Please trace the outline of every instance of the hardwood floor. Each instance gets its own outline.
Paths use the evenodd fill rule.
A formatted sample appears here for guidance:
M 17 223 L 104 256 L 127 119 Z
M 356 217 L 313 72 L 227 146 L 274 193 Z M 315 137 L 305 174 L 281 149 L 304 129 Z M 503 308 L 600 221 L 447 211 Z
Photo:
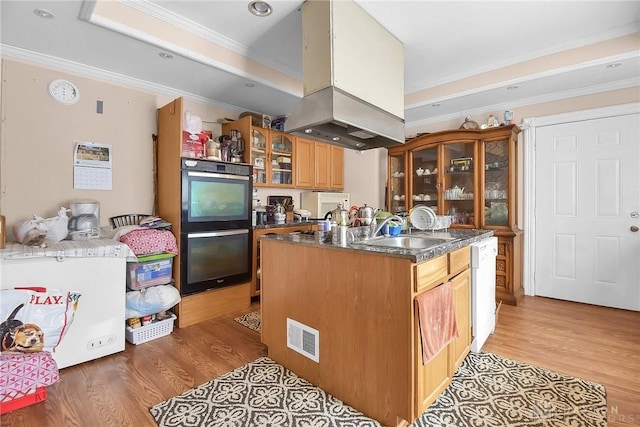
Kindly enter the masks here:
M 125 352 L 60 370 L 60 382 L 49 387 L 46 401 L 5 414 L 0 419 L 0 427 L 38 426 L 55 427 L 133 426 L 140 427 L 156 425 L 148 410 L 152 406 L 266 354 L 266 349 L 260 342 L 259 335 L 232 320 L 243 312 L 238 312 L 182 329 L 175 328 L 171 335 L 136 346 L 127 344 Z M 485 344 L 484 350 L 548 369 L 605 384 L 608 397 L 609 426 L 640 425 L 640 313 L 567 302 L 537 297 L 525 297 L 524 302 L 516 307 L 502 305 L 495 334 Z M 249 311 L 259 308 L 255 303 Z

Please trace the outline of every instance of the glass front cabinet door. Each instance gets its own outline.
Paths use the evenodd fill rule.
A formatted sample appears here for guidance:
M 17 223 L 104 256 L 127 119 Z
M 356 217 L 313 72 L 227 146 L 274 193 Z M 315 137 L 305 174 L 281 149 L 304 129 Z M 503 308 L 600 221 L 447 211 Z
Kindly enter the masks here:
M 270 179 L 271 186 L 293 186 L 293 159 L 294 141 L 292 136 L 284 133 L 271 131 L 270 136 L 270 153 L 271 153 L 269 166 L 271 181 Z
M 513 197 L 509 197 L 510 180 L 509 173 L 509 139 L 500 139 L 493 141 L 483 141 L 482 148 L 484 156 L 484 208 L 482 212 L 484 215 L 484 225 L 490 227 L 499 226 L 506 227 L 510 225 L 509 217 L 514 215 Z
M 411 206 L 424 205 L 431 207 L 437 212 L 439 196 L 438 192 L 440 187 L 438 177 L 438 147 L 425 147 L 411 152 L 412 167 L 411 174 Z
M 253 165 L 254 184 L 260 185 L 264 185 L 267 183 L 266 176 L 268 158 L 267 153 L 267 129 L 256 129 L 252 128 L 250 131 L 249 156 L 248 162 Z
M 399 154 L 401 155 L 389 156 L 389 203 L 387 204 L 389 211 L 395 214 L 403 213 L 407 211 L 406 179 L 405 162 L 405 154 Z
M 443 199 L 438 213 L 451 216 L 452 223 L 467 227 L 476 227 L 476 176 L 476 168 L 478 163 L 476 157 L 475 141 L 454 142 L 442 144 L 443 156 Z

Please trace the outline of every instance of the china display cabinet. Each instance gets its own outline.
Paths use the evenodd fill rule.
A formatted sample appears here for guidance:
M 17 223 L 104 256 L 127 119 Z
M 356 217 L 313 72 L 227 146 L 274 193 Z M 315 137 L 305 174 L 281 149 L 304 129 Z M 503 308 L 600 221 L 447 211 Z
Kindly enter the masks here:
M 498 250 L 496 280 L 497 300 L 514 305 L 523 297 L 522 276 L 522 262 L 523 233 L 518 223 L 517 206 L 518 201 L 517 168 L 518 136 L 520 129 L 515 125 L 483 129 L 459 129 L 422 135 L 401 146 L 388 148 L 388 190 L 387 207 L 394 213 L 406 212 L 416 205 L 428 205 L 439 215 L 450 215 L 453 228 L 493 229 L 498 241 Z
M 251 116 L 246 116 L 222 126 L 223 134 L 230 134 L 231 129 L 238 130 L 245 143 L 244 162 L 251 164 L 253 168 L 254 187 L 293 187 L 294 151 L 294 136 L 266 128 L 253 126 L 251 122 Z

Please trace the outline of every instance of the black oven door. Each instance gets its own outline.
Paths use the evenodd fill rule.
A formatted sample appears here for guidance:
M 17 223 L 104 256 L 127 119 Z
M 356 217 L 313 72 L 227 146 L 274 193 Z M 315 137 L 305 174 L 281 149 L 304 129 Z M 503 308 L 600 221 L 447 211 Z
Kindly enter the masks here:
M 251 280 L 251 233 L 249 229 L 230 230 L 207 232 L 185 233 L 181 234 L 182 243 L 181 248 L 181 294 L 185 295 L 247 282 Z
M 226 229 L 236 229 L 249 228 L 251 224 L 251 209 L 252 185 L 250 176 L 182 170 L 182 230 L 187 231 L 202 231 Z

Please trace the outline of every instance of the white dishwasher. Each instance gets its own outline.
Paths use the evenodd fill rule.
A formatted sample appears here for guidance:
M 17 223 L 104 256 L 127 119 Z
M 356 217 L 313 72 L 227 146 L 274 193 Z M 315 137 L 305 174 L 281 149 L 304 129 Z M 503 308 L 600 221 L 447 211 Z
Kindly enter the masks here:
M 479 352 L 490 334 L 494 333 L 495 325 L 496 299 L 495 282 L 496 269 L 497 241 L 496 236 L 471 245 L 471 292 L 472 322 L 473 339 L 471 345 L 471 351 L 475 352 Z

